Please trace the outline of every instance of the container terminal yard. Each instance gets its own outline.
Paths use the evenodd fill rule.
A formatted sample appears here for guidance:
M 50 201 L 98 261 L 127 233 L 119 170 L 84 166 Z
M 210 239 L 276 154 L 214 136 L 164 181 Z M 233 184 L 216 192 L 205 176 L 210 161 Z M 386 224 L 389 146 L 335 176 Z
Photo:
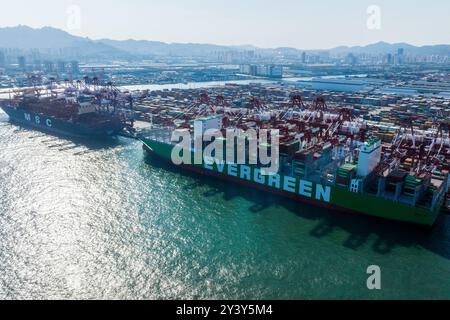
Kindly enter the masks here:
M 266 85 L 251 84 L 243 86 L 232 84 L 207 90 L 178 90 L 153 92 L 135 107 L 139 118 L 151 122 L 157 133 L 144 138 L 146 149 L 159 156 L 170 160 L 170 149 L 174 147 L 169 140 L 173 129 L 189 130 L 192 134 L 199 121 L 203 127 L 225 131 L 229 129 L 277 129 L 280 133 L 280 174 L 284 180 L 293 179 L 294 183 L 307 184 L 311 188 L 310 192 L 286 188 L 286 181 L 281 191 L 285 196 L 301 193 L 301 200 L 340 210 L 373 215 L 391 219 L 429 225 L 434 223 L 445 201 L 448 185 L 450 142 L 448 134 L 448 124 L 445 120 L 447 102 L 443 99 L 407 99 L 394 95 L 371 98 L 371 102 L 380 101 L 380 107 L 361 103 L 366 99 L 344 94 L 322 93 L 299 89 L 294 86 Z M 264 187 L 280 187 L 280 183 L 263 182 Z M 318 196 L 325 186 L 329 186 L 328 193 L 326 197 Z M 214 124 L 217 118 L 219 124 Z
M 170 316 L 208 318 L 242 315 L 281 315 L 290 304 L 276 303 L 281 300 L 428 300 L 450 298 L 450 45 L 448 38 L 450 4 L 410 3 L 348 1 L 344 4 L 289 1 L 138 1 L 116 5 L 104 0 L 54 3 L 44 0 L 34 5 L 18 0 L 4 7 L 0 28 L 0 300 L 116 300 L 173 301 L 162 310 Z
M 2 102 L 2 106 L 11 117 L 24 121 L 32 110 L 34 117 L 51 117 L 46 121 L 38 121 L 44 126 L 55 128 L 62 119 L 61 130 L 69 124 L 73 134 L 73 124 L 94 123 L 85 119 L 94 118 L 106 133 L 105 123 L 115 123 L 108 134 L 118 134 L 142 140 L 146 150 L 169 161 L 173 143 L 171 138 L 173 130 L 185 130 L 193 136 L 195 127 L 214 129 L 224 133 L 228 130 L 274 129 L 279 131 L 280 168 L 276 179 L 255 178 L 260 166 L 252 167 L 251 187 L 263 188 L 298 200 L 334 209 L 425 225 L 433 225 L 445 203 L 448 189 L 450 148 L 448 113 L 449 101 L 444 98 L 404 97 L 398 95 L 319 92 L 284 83 L 236 85 L 230 84 L 203 89 L 121 92 L 111 84 L 101 85 L 85 77 L 85 82 L 69 83 L 45 89 L 28 89 L 12 92 L 12 97 Z M 238 183 L 249 182 L 241 172 Z M 219 178 L 231 178 L 225 174 L 219 173 Z M 227 169 L 229 174 L 242 169 Z M 201 169 L 192 166 L 187 169 Z M 90 127 L 89 134 L 95 131 Z

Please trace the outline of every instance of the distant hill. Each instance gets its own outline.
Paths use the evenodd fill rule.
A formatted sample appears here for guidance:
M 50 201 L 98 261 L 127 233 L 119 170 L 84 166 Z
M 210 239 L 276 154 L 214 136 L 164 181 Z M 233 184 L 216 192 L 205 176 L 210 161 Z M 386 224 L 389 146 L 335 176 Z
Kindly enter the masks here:
M 116 48 L 107 45 L 103 43 L 94 41 L 90 39 L 74 36 L 64 31 L 55 28 L 47 27 L 36 29 L 25 26 L 0 28 L 0 48 L 29 49 L 50 50 L 68 52 L 75 56 L 84 57 L 94 56 L 99 57 L 128 57 L 129 54 Z
M 398 49 L 402 48 L 405 49 L 405 53 L 417 54 L 422 55 L 431 55 L 435 54 L 444 55 L 450 55 L 450 45 L 440 45 L 418 46 L 411 45 L 407 43 L 396 43 L 392 44 L 385 42 L 377 42 L 379 43 L 372 44 L 365 46 L 344 47 L 339 47 L 329 50 L 330 52 L 337 53 L 359 53 L 378 54 L 397 53 Z
M 113 58 L 138 58 L 144 56 L 182 55 L 195 57 L 208 55 L 213 52 L 224 51 L 239 51 L 256 50 L 260 53 L 268 55 L 280 54 L 286 56 L 301 55 L 302 51 L 313 52 L 328 52 L 334 54 L 357 53 L 381 54 L 396 53 L 399 48 L 404 48 L 406 53 L 430 55 L 434 54 L 445 55 L 450 55 L 450 45 L 432 45 L 419 47 L 404 43 L 397 43 L 393 44 L 381 42 L 364 46 L 347 47 L 343 46 L 327 50 L 303 50 L 287 47 L 268 49 L 261 49 L 250 45 L 240 46 L 228 46 L 209 44 L 183 43 L 167 43 L 155 41 L 137 40 L 112 40 L 108 39 L 96 40 L 75 36 L 56 28 L 48 27 L 35 29 L 25 26 L 0 28 L 0 48 L 58 50 L 78 57 Z
M 110 46 L 127 52 L 131 54 L 137 54 L 144 55 L 148 54 L 157 55 L 183 55 L 202 56 L 210 54 L 212 52 L 236 50 L 234 51 L 256 50 L 262 53 L 269 54 L 280 54 L 286 56 L 290 56 L 301 55 L 302 52 L 322 52 L 326 51 L 334 54 L 357 53 L 380 54 L 395 53 L 401 48 L 405 49 L 405 53 L 428 55 L 436 54 L 443 55 L 450 55 L 450 45 L 434 45 L 418 47 L 405 43 L 396 43 L 392 44 L 385 42 L 381 42 L 364 46 L 347 47 L 347 46 L 338 47 L 328 50 L 302 50 L 288 47 L 284 47 L 269 49 L 263 49 L 252 46 L 224 46 L 208 44 L 195 44 L 191 43 L 187 44 L 176 43 L 170 44 L 162 42 L 128 40 L 122 41 L 103 39 L 99 41 Z
M 148 55 L 183 55 L 202 56 L 207 55 L 213 52 L 230 50 L 233 48 L 224 46 L 207 44 L 199 44 L 189 43 L 185 44 L 179 43 L 174 43 L 170 44 L 162 42 L 139 40 L 127 40 L 121 41 L 115 40 L 103 39 L 98 41 L 99 43 L 103 43 L 110 46 L 127 52 L 131 54 Z
M 118 40 L 103 39 L 97 41 L 121 50 L 122 50 L 134 55 L 176 55 L 181 56 L 179 55 L 201 56 L 207 56 L 214 52 L 233 51 L 245 51 L 262 50 L 251 45 L 235 46 L 227 46 L 210 44 L 188 43 L 168 43 L 155 41 L 137 40 L 132 39 L 120 41 Z
M 397 52 L 398 49 L 403 48 L 409 52 L 416 49 L 417 47 L 404 43 L 390 44 L 386 42 L 377 42 L 379 43 L 372 44 L 365 46 L 358 46 L 350 47 L 344 46 L 335 48 L 330 50 L 330 51 L 338 53 L 343 53 L 347 52 L 360 53 L 383 54 Z

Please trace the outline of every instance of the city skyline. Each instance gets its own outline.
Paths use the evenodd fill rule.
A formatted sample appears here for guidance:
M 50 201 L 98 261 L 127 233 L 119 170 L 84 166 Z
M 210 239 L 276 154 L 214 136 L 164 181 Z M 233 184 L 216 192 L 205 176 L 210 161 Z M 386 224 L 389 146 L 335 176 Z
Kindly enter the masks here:
M 102 0 L 91 3 L 85 0 L 71 1 L 58 1 L 44 0 L 37 3 L 30 3 L 19 0 L 8 5 L 9 10 L 0 12 L 1 27 L 27 25 L 36 28 L 48 26 L 62 29 L 72 34 L 97 40 L 105 38 L 120 40 L 130 39 L 160 41 L 170 43 L 205 43 L 221 45 L 252 45 L 262 48 L 290 47 L 307 50 L 335 48 L 341 46 L 362 46 L 382 41 L 390 43 L 407 43 L 418 46 L 450 43 L 445 31 L 449 29 L 450 23 L 444 16 L 450 9 L 450 3 L 438 0 L 426 4 L 422 1 L 409 1 L 401 0 L 394 3 L 382 0 L 376 2 L 347 0 L 345 4 L 326 1 L 319 2 L 286 0 L 276 3 L 249 0 L 244 3 L 233 1 L 212 3 L 199 0 L 187 3 L 177 0 L 166 2 L 158 0 L 149 1 L 133 0 L 134 6 L 117 2 L 110 4 Z

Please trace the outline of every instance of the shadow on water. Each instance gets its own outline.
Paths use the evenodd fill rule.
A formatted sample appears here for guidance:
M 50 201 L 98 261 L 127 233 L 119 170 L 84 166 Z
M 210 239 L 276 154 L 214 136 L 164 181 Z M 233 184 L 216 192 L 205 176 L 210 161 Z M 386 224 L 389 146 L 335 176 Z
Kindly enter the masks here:
M 346 231 L 350 236 L 341 244 L 345 247 L 355 251 L 367 246 L 371 247 L 373 251 L 379 254 L 389 254 L 397 247 L 421 247 L 450 260 L 450 216 L 442 214 L 435 226 L 431 228 L 396 222 L 363 215 L 355 215 L 324 209 L 306 204 L 266 192 L 261 196 L 262 191 L 247 188 L 243 186 L 187 171 L 150 156 L 145 152 L 145 164 L 185 176 L 195 178 L 196 182 L 185 187 L 186 191 L 206 186 L 209 190 L 204 193 L 205 198 L 223 194 L 224 200 L 228 201 L 238 197 L 243 198 L 253 203 L 249 210 L 254 213 L 260 213 L 267 209 L 281 207 L 304 219 L 317 222 L 314 228 L 309 232 L 310 236 L 320 239 L 324 239 L 330 236 L 335 231 Z
M 60 151 L 75 150 L 76 148 L 81 146 L 86 148 L 90 151 L 86 151 L 76 153 L 73 155 L 79 155 L 94 151 L 111 149 L 117 147 L 120 143 L 119 138 L 110 136 L 97 136 L 93 137 L 73 135 L 47 131 L 29 127 L 13 121 L 8 121 L 4 122 L 0 122 L 0 125 L 5 126 L 13 126 L 16 133 L 25 132 L 36 133 L 28 139 L 43 139 L 40 142 L 46 145 L 51 149 L 56 149 Z

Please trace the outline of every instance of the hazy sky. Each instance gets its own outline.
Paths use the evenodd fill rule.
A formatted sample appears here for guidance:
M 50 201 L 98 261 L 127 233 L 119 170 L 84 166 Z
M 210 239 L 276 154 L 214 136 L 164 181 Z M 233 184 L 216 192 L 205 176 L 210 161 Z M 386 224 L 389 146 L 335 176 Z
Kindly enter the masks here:
M 34 27 L 51 26 L 61 28 L 75 34 L 97 39 L 103 38 L 122 39 L 132 38 L 170 42 L 188 42 L 226 44 L 252 44 L 262 47 L 272 47 L 287 46 L 307 49 L 335 47 L 341 45 L 360 45 L 379 41 L 396 42 L 407 42 L 421 45 L 425 44 L 450 43 L 450 1 L 443 0 L 277 0 L 104 0 L 1 0 L 0 26 L 13 26 L 22 24 Z M 368 15 L 367 10 L 370 5 L 378 5 L 381 10 L 381 29 L 369 29 L 367 25 Z M 71 5 L 78 6 L 80 13 L 78 20 L 77 9 Z

